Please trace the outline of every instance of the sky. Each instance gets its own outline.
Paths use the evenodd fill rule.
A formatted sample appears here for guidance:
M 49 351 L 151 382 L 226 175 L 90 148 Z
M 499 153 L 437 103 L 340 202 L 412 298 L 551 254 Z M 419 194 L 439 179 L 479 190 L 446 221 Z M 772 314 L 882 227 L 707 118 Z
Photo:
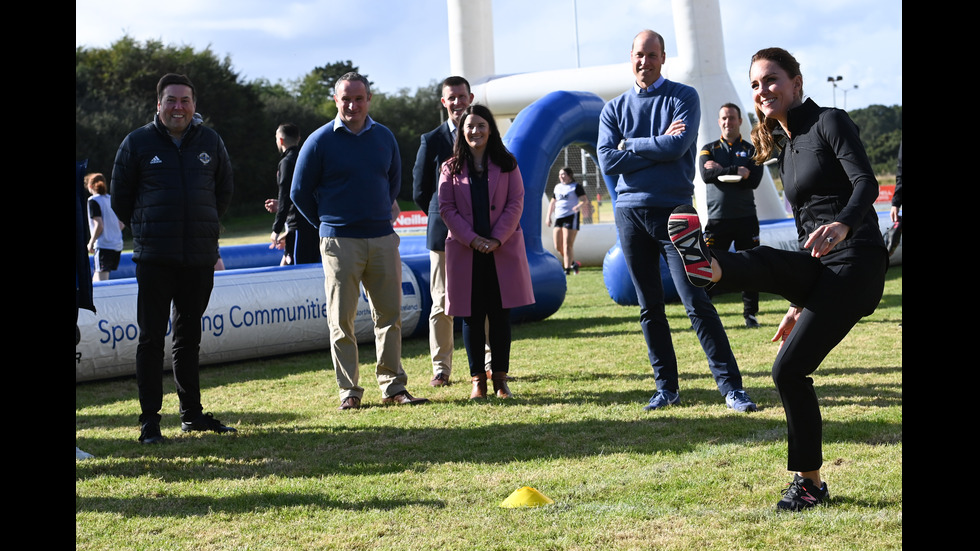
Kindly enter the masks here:
M 413 91 L 440 81 L 450 72 L 447 0 L 279 0 L 170 0 L 160 3 L 125 0 L 76 0 L 76 47 L 104 48 L 127 35 L 139 41 L 159 40 L 168 45 L 210 48 L 220 59 L 229 58 L 234 71 L 246 82 L 260 79 L 288 83 L 327 63 L 349 60 L 383 92 Z M 789 50 L 801 62 L 805 93 L 819 104 L 852 110 L 875 104 L 902 105 L 902 1 L 887 0 L 782 0 L 778 2 L 720 0 L 726 66 L 744 107 L 751 110 L 751 96 L 747 79 L 750 56 L 763 47 L 778 46 Z M 671 0 L 492 0 L 495 71 L 498 75 L 613 64 L 628 62 L 632 37 L 645 27 L 662 33 L 666 41 L 668 75 L 670 60 L 677 52 Z M 826 79 L 841 76 L 836 88 Z

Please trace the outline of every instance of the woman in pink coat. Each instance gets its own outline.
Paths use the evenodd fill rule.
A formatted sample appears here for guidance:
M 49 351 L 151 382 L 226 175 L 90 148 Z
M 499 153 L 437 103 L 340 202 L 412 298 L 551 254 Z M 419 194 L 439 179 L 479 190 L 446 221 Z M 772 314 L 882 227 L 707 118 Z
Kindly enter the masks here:
M 447 307 L 449 315 L 463 317 L 463 338 L 468 357 L 472 383 L 471 399 L 487 397 L 487 375 L 484 367 L 485 341 L 484 326 L 489 322 L 489 345 L 492 357 L 492 380 L 495 393 L 500 399 L 512 396 L 507 385 L 511 339 L 510 309 L 535 303 L 523 235 L 519 222 L 523 211 L 524 187 L 516 159 L 505 147 L 491 112 L 483 105 L 471 105 L 465 112 L 458 128 L 461 133 L 455 142 L 454 156 L 443 165 L 439 187 L 440 214 L 450 231 L 446 241 Z

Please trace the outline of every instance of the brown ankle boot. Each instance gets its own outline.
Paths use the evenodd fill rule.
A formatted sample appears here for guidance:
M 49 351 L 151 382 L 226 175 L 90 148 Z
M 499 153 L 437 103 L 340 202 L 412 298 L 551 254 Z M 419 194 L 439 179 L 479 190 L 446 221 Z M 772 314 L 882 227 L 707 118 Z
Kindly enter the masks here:
M 470 398 L 471 399 L 487 398 L 487 377 L 485 373 L 480 375 L 472 376 L 471 381 L 473 385 Z
M 492 381 L 495 394 L 500 398 L 511 398 L 511 393 L 506 382 L 508 373 L 504 372 L 494 372 L 492 375 Z

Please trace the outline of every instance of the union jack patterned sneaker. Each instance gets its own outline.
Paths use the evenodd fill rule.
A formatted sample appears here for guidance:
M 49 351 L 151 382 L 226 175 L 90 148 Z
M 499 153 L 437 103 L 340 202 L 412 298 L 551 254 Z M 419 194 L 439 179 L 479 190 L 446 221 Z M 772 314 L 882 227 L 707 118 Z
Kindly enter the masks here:
M 825 481 L 819 489 L 810 479 L 804 478 L 798 474 L 794 474 L 794 478 L 787 488 L 782 490 L 783 496 L 781 500 L 776 504 L 776 509 L 783 511 L 800 511 L 814 507 L 830 497 Z
M 697 287 L 705 287 L 711 284 L 712 271 L 710 253 L 702 238 L 702 232 L 698 215 L 694 208 L 689 205 L 681 205 L 674 209 L 668 220 L 667 226 L 669 238 L 680 255 L 683 262 L 688 280 Z

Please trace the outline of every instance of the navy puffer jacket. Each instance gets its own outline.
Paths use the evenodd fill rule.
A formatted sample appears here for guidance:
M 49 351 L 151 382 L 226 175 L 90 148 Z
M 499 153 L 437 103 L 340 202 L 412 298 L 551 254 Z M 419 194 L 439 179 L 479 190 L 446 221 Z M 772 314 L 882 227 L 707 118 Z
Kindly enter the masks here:
M 185 133 L 179 149 L 156 116 L 154 121 L 130 133 L 121 144 L 116 155 L 111 181 L 112 208 L 120 219 L 130 226 L 134 240 L 133 261 L 146 263 L 191 266 L 213 266 L 218 258 L 219 219 L 227 209 L 233 193 L 232 167 L 223 141 L 217 133 L 196 120 Z

